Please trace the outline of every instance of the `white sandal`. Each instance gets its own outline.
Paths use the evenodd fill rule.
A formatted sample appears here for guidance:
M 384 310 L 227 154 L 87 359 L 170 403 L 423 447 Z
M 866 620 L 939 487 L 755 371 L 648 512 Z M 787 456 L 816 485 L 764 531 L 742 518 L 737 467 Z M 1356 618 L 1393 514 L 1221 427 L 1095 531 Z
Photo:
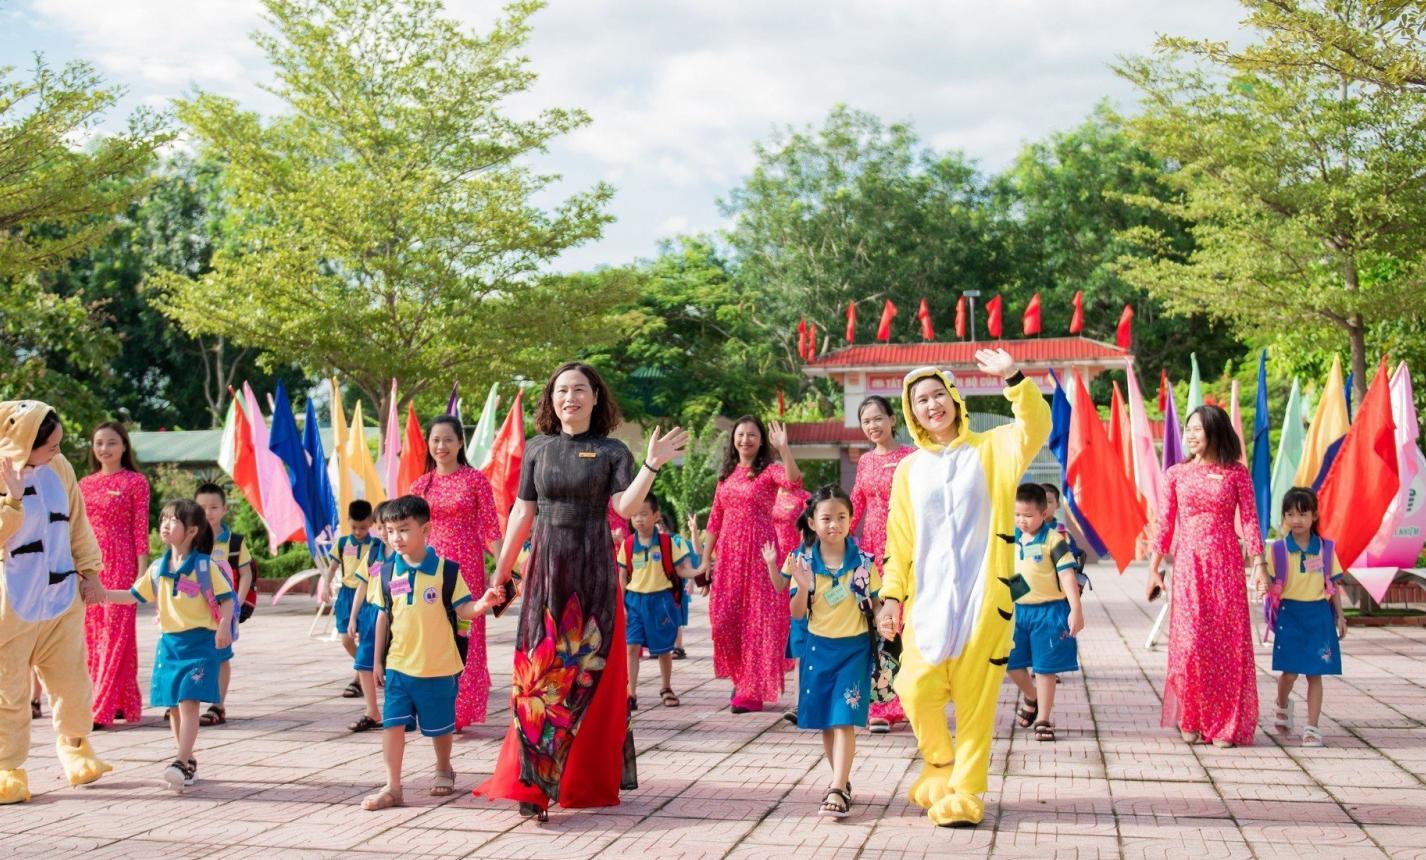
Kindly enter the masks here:
M 1273 724 L 1274 730 L 1280 733 L 1289 734 L 1293 731 L 1295 720 L 1295 700 L 1289 700 L 1285 707 L 1275 708 Z
M 1325 746 L 1322 734 L 1319 727 L 1310 725 L 1304 728 L 1302 736 L 1302 747 L 1321 747 Z

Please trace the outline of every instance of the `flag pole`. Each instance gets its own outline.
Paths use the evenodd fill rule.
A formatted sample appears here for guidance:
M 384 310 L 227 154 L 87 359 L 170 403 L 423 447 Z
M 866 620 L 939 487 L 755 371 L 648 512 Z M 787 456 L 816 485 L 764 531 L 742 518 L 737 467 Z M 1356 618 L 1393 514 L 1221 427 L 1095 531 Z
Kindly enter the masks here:
M 961 294 L 969 299 L 968 329 L 970 342 L 974 343 L 976 341 L 975 330 L 975 314 L 976 298 L 980 295 L 980 291 L 976 290 L 964 290 Z

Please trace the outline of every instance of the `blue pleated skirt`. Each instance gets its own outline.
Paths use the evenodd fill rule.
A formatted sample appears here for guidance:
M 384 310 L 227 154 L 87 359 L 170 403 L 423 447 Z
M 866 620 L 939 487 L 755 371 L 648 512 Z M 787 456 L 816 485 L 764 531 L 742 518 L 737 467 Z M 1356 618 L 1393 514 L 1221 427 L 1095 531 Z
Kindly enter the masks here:
M 186 700 L 213 703 L 219 702 L 219 670 L 220 662 L 214 642 L 215 631 L 205 628 L 196 628 L 180 632 L 161 634 L 157 645 L 151 681 L 150 704 L 155 707 L 173 707 Z
M 874 666 L 871 642 L 867 635 L 832 638 L 823 637 L 807 632 L 799 663 L 798 727 L 804 729 L 824 729 L 840 726 L 866 726 L 871 698 L 871 685 Z
M 1276 621 L 1272 665 L 1273 671 L 1314 676 L 1341 675 L 1341 653 L 1331 601 L 1325 599 L 1312 601 L 1282 600 Z

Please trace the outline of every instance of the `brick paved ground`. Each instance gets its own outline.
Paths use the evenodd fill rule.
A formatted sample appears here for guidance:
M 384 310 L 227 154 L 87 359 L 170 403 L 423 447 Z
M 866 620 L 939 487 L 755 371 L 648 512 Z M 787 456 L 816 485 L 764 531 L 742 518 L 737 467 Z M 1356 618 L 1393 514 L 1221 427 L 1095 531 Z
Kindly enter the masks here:
M 860 737 L 853 781 L 858 803 L 853 816 L 838 823 L 814 815 L 828 778 L 817 735 L 788 728 L 774 713 L 734 716 L 727 711 L 728 684 L 712 679 L 704 602 L 696 603 L 687 661 L 675 664 L 682 708 L 658 708 L 656 664 L 644 663 L 643 703 L 635 723 L 642 786 L 614 809 L 554 814 L 546 825 L 520 821 L 512 807 L 471 798 L 467 790 L 489 773 L 508 714 L 505 707 L 455 742 L 459 794 L 439 800 L 423 796 L 432 762 L 429 744 L 408 747 L 406 809 L 364 814 L 355 802 L 381 782 L 379 733 L 352 736 L 344 728 L 358 710 L 336 694 L 349 678 L 338 643 L 306 639 L 308 603 L 267 609 L 243 630 L 229 725 L 199 733 L 200 783 L 179 799 L 162 791 L 158 775 L 174 753 L 166 727 L 151 710 L 143 725 L 101 733 L 93 742 L 117 770 L 87 790 L 63 788 L 47 722 L 37 725 L 30 765 L 34 802 L 0 809 L 0 842 L 9 857 L 264 857 L 715 858 L 1069 857 L 1426 857 L 1426 631 L 1353 629 L 1345 645 L 1345 679 L 1329 683 L 1323 728 L 1330 746 L 1312 751 L 1262 733 L 1253 749 L 1188 748 L 1157 725 L 1164 654 L 1141 648 L 1151 617 L 1140 601 L 1141 570 L 1119 581 L 1100 567 L 1080 648 L 1085 672 L 1062 683 L 1057 713 L 1063 740 L 1050 746 L 1011 731 L 1012 688 L 1006 683 L 1000 707 L 985 823 L 975 830 L 935 829 L 902 798 L 918 766 L 910 733 Z M 508 687 L 513 617 L 492 624 L 492 664 L 501 705 Z M 144 681 L 155 632 L 147 616 L 140 624 Z M 1273 678 L 1262 670 L 1259 687 L 1267 716 Z

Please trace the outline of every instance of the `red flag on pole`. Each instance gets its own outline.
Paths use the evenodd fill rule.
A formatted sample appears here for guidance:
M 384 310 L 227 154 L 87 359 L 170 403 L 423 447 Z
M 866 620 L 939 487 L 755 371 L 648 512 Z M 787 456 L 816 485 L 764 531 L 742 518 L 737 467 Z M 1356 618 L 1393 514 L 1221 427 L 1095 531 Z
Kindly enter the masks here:
M 1356 563 L 1379 529 L 1389 506 L 1400 492 L 1400 478 L 1395 439 L 1396 428 L 1392 413 L 1387 358 L 1383 356 L 1375 376 L 1323 482 L 1320 493 L 1320 532 L 1336 542 L 1336 556 L 1345 570 Z
M 1032 298 L 1026 308 L 1023 318 L 1023 331 L 1026 336 L 1040 335 L 1041 331 L 1041 297 L 1037 291 Z
M 804 318 L 799 321 L 798 328 L 798 354 L 800 359 L 806 360 L 808 356 L 808 328 L 806 319 Z
M 964 339 L 967 334 L 967 304 L 968 300 L 966 296 L 962 295 L 958 300 L 954 327 L 958 339 Z
M 987 302 L 986 307 L 988 317 L 987 324 L 987 330 L 990 337 L 997 339 L 1002 338 L 1003 322 L 1003 300 L 1001 295 L 997 294 L 994 298 Z
M 846 316 L 847 325 L 846 328 L 845 339 L 848 344 L 855 344 L 855 331 L 857 318 L 855 301 L 849 301 Z
M 807 361 L 815 360 L 818 353 L 817 336 L 817 332 L 815 322 L 809 323 Z
M 1166 415 L 1170 388 L 1166 370 L 1161 368 L 1161 375 L 1157 401 L 1157 405 L 1160 413 Z
M 1111 446 L 1119 452 L 1123 471 L 1130 480 L 1134 482 L 1134 471 L 1132 447 L 1132 435 L 1126 400 L 1122 396 L 1118 381 L 1112 383 L 1111 414 L 1108 436 Z
M 879 323 L 876 335 L 876 339 L 882 341 L 889 341 L 891 334 L 891 328 L 892 322 L 898 311 L 892 300 L 887 299 L 884 304 L 883 311 Z
M 408 412 L 403 437 L 397 473 L 397 494 L 402 495 L 406 494 L 415 480 L 425 472 L 428 449 L 425 440 L 425 435 L 414 410 L 414 403 L 408 403 Z
M 506 417 L 493 442 L 489 462 L 483 470 L 491 484 L 496 508 L 500 519 L 500 533 L 504 534 L 510 512 L 516 499 L 525 447 L 525 435 L 522 406 L 522 392 L 518 390 Z
M 785 414 L 785 401 L 783 389 L 780 386 L 777 390 L 777 395 L 778 415 L 781 416 Z
M 1109 551 L 1121 574 L 1134 558 L 1136 542 L 1146 523 L 1134 483 L 1124 472 L 1120 451 L 1113 448 L 1082 378 L 1074 373 L 1075 383 L 1066 473 L 1066 481 L 1072 488 L 1077 505 L 1092 529 Z
M 232 476 L 234 482 L 255 512 L 260 518 L 264 515 L 257 469 L 257 459 L 250 426 L 243 401 L 230 387 L 229 392 L 236 405 L 235 418 L 235 455 Z M 260 415 L 257 420 L 262 420 Z
M 1069 327 L 1069 332 L 1071 335 L 1080 334 L 1083 328 L 1083 291 L 1077 291 L 1073 299 L 1073 309 L 1072 318 Z
M 923 339 L 927 341 L 933 341 L 936 337 L 932 323 L 930 310 L 926 299 L 922 298 L 918 309 L 917 316 L 921 323 Z
M 1134 316 L 1134 312 L 1130 304 L 1126 304 L 1118 324 L 1116 335 L 1116 341 L 1119 348 L 1127 351 L 1132 347 L 1132 323 Z

